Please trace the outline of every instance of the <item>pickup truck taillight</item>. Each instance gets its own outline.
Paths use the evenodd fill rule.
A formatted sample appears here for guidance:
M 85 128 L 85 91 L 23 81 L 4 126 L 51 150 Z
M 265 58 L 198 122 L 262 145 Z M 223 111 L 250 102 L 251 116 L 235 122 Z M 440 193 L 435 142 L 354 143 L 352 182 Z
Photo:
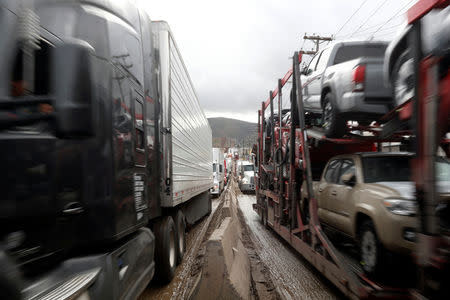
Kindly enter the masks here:
M 362 91 L 364 90 L 365 72 L 366 66 L 364 65 L 357 65 L 353 70 L 353 91 Z

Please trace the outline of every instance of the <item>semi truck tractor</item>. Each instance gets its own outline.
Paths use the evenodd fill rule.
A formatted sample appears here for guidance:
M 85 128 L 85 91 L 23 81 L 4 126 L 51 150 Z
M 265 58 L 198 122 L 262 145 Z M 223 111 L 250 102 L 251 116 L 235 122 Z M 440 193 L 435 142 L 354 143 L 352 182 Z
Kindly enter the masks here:
M 212 148 L 213 154 L 213 180 L 214 184 L 211 190 L 211 194 L 219 196 L 223 190 L 224 188 L 224 155 L 222 149 L 218 148 Z
M 162 282 L 170 281 L 184 254 L 186 224 L 192 223 L 211 212 L 210 189 L 212 185 L 212 141 L 211 130 L 197 98 L 193 85 L 169 27 L 166 22 L 152 22 L 146 12 L 132 1 L 73 0 L 57 1 L 42 0 L 28 1 L 4 0 L 0 4 L 0 143 L 2 168 L 0 216 L 0 299 L 136 299 L 155 275 Z

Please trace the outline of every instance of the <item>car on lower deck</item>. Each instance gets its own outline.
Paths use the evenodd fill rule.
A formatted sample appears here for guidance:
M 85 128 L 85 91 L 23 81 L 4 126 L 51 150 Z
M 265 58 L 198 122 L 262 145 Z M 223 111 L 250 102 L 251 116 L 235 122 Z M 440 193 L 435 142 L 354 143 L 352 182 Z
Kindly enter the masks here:
M 410 256 L 415 247 L 416 233 L 419 223 L 417 215 L 418 205 L 415 199 L 415 184 L 410 180 L 411 172 L 410 165 L 413 155 L 409 153 L 393 153 L 372 152 L 347 155 L 340 155 L 330 159 L 323 172 L 320 181 L 313 182 L 314 194 L 318 202 L 318 214 L 319 220 L 324 226 L 347 236 L 354 240 L 359 246 L 362 267 L 366 273 L 374 275 L 381 272 L 386 266 L 386 253 L 392 253 L 404 256 Z M 450 201 L 450 162 L 444 158 L 436 158 L 437 186 L 440 197 L 440 204 L 448 205 Z M 307 214 L 309 205 L 305 191 L 305 184 L 302 188 L 302 210 Z

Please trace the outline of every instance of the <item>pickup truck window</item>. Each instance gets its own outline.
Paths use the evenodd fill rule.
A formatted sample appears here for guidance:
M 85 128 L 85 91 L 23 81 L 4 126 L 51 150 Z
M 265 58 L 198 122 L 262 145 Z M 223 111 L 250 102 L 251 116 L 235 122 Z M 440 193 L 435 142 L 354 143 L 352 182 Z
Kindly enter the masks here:
M 369 45 L 355 45 L 343 46 L 338 49 L 335 56 L 333 65 L 342 63 L 351 60 L 361 57 L 377 57 L 381 58 L 385 56 L 384 55 L 387 45 L 385 44 L 373 44 Z
M 332 183 L 337 183 L 337 176 L 339 172 L 339 168 L 341 164 L 341 161 L 336 159 L 336 160 L 331 161 L 328 165 L 327 169 L 325 173 L 324 178 L 327 182 Z
M 411 175 L 410 168 L 410 156 L 382 156 L 380 157 L 366 157 L 362 159 L 363 165 L 363 170 L 365 183 L 386 182 L 392 182 L 409 181 L 411 180 L 410 175 Z
M 317 53 L 310 62 L 310 64 L 308 66 L 307 70 L 314 71 L 316 68 L 317 63 L 320 56 L 320 53 Z
M 321 54 L 319 60 L 317 64 L 316 69 L 317 70 L 322 71 L 320 70 L 325 70 L 326 67 L 328 62 L 331 51 L 332 48 L 326 48 L 328 49 L 324 49 Z
M 344 159 L 342 162 L 340 169 L 338 180 L 338 184 L 343 185 L 344 185 L 344 183 L 341 179 L 342 176 L 347 174 L 351 174 L 355 175 L 356 173 L 356 169 L 353 160 L 348 159 Z

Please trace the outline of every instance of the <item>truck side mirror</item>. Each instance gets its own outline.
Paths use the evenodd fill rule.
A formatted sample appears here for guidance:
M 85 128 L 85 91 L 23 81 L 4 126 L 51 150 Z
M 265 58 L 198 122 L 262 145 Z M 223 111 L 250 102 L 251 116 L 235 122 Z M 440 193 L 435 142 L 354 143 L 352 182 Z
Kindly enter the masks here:
M 94 99 L 95 83 L 92 77 L 92 63 L 94 50 L 87 42 L 76 40 L 72 40 L 56 46 L 52 51 L 51 85 L 55 98 L 56 127 L 59 136 L 66 137 L 86 137 L 94 135 L 94 109 L 93 105 Z
M 307 68 L 309 67 L 304 67 L 301 72 L 301 74 L 307 76 L 312 73 L 312 70 L 310 69 Z
M 351 173 L 347 173 L 347 174 L 342 175 L 340 179 L 345 185 L 353 187 L 356 183 L 356 178 L 355 174 Z

